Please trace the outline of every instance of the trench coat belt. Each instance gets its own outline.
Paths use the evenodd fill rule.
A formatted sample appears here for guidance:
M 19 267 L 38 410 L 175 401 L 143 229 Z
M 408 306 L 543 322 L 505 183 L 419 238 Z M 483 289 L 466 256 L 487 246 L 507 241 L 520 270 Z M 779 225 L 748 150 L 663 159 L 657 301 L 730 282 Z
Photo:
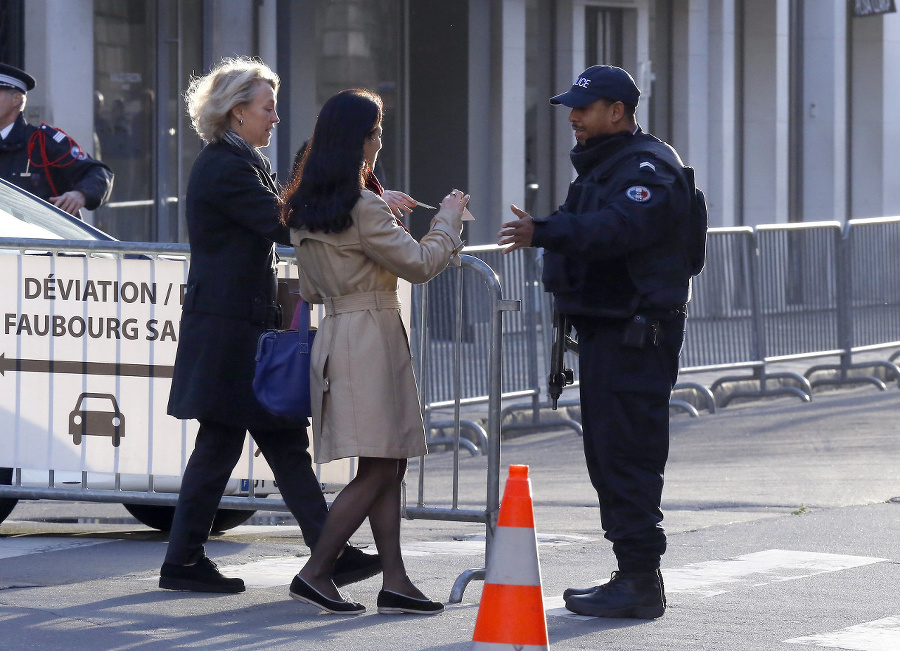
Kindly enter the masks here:
M 331 316 L 351 312 L 374 310 L 397 309 L 401 307 L 397 291 L 373 291 L 334 297 L 327 297 L 323 299 L 326 316 Z

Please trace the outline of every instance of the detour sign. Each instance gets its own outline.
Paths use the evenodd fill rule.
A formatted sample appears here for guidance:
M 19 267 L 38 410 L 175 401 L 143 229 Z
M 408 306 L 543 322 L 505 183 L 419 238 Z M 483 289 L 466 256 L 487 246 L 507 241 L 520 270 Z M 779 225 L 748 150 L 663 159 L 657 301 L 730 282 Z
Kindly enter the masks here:
M 0 251 L 0 463 L 0 467 L 166 475 L 181 475 L 193 445 L 198 423 L 171 418 L 166 410 L 177 344 L 183 291 L 189 262 L 166 259 L 129 259 L 75 255 L 23 255 L 15 251 Z M 271 479 L 271 472 L 260 457 L 253 460 L 253 478 Z M 248 444 L 234 476 L 247 477 L 251 457 Z

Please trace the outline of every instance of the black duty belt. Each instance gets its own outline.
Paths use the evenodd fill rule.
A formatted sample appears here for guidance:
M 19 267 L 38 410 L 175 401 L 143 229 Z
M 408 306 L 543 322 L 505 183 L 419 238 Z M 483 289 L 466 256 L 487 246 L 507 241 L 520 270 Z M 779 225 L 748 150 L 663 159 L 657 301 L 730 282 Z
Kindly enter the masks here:
M 636 311 L 636 315 L 641 315 L 650 320 L 662 320 L 687 316 L 687 305 L 682 305 L 677 307 L 668 309 L 650 308 L 643 308 L 639 307 Z

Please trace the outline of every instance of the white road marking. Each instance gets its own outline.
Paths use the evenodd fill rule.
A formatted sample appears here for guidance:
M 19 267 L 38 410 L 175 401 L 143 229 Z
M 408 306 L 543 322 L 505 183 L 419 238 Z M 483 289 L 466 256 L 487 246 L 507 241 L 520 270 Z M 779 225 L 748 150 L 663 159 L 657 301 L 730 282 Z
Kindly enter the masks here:
M 868 565 L 889 560 L 880 558 L 782 550 L 775 549 L 743 555 L 733 559 L 710 561 L 688 565 L 682 568 L 662 569 L 666 593 L 691 593 L 706 597 L 714 596 L 736 590 L 809 577 L 814 575 Z M 544 595 L 546 615 L 585 619 L 566 610 L 562 597 Z M 900 645 L 895 637 L 891 637 L 893 646 L 875 647 L 837 647 L 849 649 L 861 649 L 865 651 L 898 650 Z M 605 583 L 607 579 L 596 580 L 596 584 Z M 900 632 L 890 631 L 891 635 L 900 635 Z
M 100 539 L 74 540 L 52 537 L 13 537 L 4 538 L 0 546 L 0 559 L 47 552 L 64 551 L 72 549 L 111 542 L 110 540 Z
M 890 617 L 857 625 L 838 631 L 786 640 L 787 643 L 799 644 L 856 651 L 895 651 L 900 648 L 900 617 Z
M 783 550 L 766 550 L 729 559 L 703 562 L 663 571 L 667 592 L 695 594 L 705 598 L 737 590 L 868 565 L 887 560 L 879 558 Z M 225 575 L 242 577 L 248 587 L 265 588 L 289 584 L 294 575 L 303 567 L 309 556 L 297 557 L 264 557 L 247 563 L 224 566 L 220 568 Z M 485 542 L 475 537 L 471 539 L 427 542 L 412 542 L 402 546 L 404 557 L 418 557 L 437 555 L 476 556 L 483 554 Z M 565 611 L 563 599 L 558 596 L 545 596 L 545 611 L 552 616 L 581 617 Z M 571 544 L 575 537 L 539 535 L 542 546 Z M 367 549 L 367 553 L 374 553 L 374 549 Z M 605 578 L 596 583 L 606 582 Z
M 308 555 L 298 557 L 264 557 L 247 563 L 223 566 L 219 568 L 224 575 L 243 578 L 247 587 L 266 588 L 289 584 L 294 576 L 308 560 Z M 484 555 L 484 536 L 475 536 L 461 540 L 456 540 L 425 542 L 412 542 L 402 545 L 403 557 L 418 557 L 436 555 L 472 556 Z M 557 546 L 571 544 L 576 541 L 588 539 L 576 536 L 537 534 L 538 541 L 541 546 Z M 374 547 L 364 550 L 368 553 L 374 553 Z
M 308 556 L 296 557 L 281 557 L 265 557 L 245 564 L 220 566 L 219 570 L 223 574 L 230 577 L 239 577 L 243 579 L 247 587 L 262 588 L 267 588 L 286 585 L 290 583 L 294 576 L 306 563 Z
M 778 582 L 805 578 L 819 574 L 858 567 L 885 561 L 880 558 L 773 549 L 739 556 L 733 559 L 701 562 L 670 570 L 662 569 L 667 593 L 692 593 L 708 597 L 736 590 Z

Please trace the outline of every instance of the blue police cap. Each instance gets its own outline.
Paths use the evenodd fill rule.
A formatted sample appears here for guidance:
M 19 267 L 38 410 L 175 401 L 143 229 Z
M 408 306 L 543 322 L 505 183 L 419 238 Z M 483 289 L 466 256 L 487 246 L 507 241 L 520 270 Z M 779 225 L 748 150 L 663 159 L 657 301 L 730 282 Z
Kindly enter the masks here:
M 623 69 L 615 66 L 607 65 L 596 65 L 588 68 L 578 77 L 569 91 L 551 98 L 550 103 L 556 105 L 561 104 L 572 108 L 576 108 L 588 105 L 602 98 L 622 102 L 627 105 L 637 106 L 640 96 L 640 91 L 631 75 Z
M 0 88 L 12 89 L 24 93 L 31 90 L 35 87 L 35 79 L 30 75 L 24 71 L 10 65 L 0 63 Z

